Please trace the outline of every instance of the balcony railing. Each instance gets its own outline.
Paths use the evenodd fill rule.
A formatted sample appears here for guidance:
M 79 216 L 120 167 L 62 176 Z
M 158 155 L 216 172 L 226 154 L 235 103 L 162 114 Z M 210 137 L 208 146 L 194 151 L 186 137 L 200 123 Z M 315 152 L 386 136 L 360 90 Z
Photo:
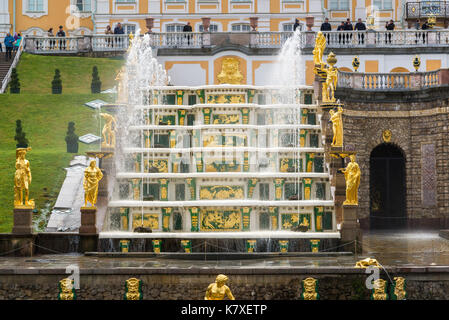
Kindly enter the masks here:
M 413 19 L 426 18 L 430 16 L 434 16 L 438 18 L 449 18 L 449 2 L 443 1 L 424 1 L 420 2 L 406 2 L 406 19 Z
M 442 80 L 442 73 L 447 73 L 449 69 L 441 69 L 436 71 L 424 72 L 400 73 L 375 73 L 339 72 L 338 83 L 338 88 L 350 88 L 358 90 L 381 91 L 402 91 L 424 89 L 443 85 Z
M 327 47 L 331 49 L 342 48 L 401 48 L 424 47 L 449 47 L 449 30 L 416 30 L 410 31 L 406 30 L 394 31 L 337 31 L 323 32 L 327 40 Z M 252 48 L 266 48 L 279 49 L 294 34 L 290 32 L 255 32 L 191 33 L 175 32 L 173 33 L 153 33 L 149 35 L 151 45 L 156 48 L 170 48 L 174 49 L 197 48 L 205 48 L 223 45 L 233 45 L 246 46 Z M 89 51 L 100 52 L 110 51 L 125 52 L 129 46 L 129 39 L 127 35 L 94 35 L 92 36 L 66 37 L 46 37 L 26 36 L 25 41 L 25 51 L 38 54 L 91 52 Z M 300 34 L 299 44 L 302 49 L 312 49 L 315 44 L 316 32 L 304 32 Z

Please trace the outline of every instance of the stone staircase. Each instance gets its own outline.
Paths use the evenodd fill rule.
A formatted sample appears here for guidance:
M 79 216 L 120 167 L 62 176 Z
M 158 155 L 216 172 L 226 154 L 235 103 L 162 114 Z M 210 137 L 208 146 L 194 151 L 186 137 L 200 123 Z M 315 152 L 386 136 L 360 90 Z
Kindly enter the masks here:
M 12 53 L 12 57 L 9 61 L 5 61 L 5 52 L 3 51 L 4 52 L 0 52 L 0 85 L 3 81 L 3 80 L 7 74 L 12 64 L 16 53 L 14 52 Z

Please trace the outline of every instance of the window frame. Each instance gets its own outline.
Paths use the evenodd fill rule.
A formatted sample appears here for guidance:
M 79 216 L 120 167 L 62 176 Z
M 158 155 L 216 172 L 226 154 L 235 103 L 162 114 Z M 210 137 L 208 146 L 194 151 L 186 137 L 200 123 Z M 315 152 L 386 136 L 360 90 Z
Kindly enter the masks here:
M 92 0 L 75 0 L 75 5 L 79 12 L 92 12 Z M 89 5 L 89 10 L 87 10 L 85 9 L 86 5 L 85 1 L 88 1 Z M 80 4 L 82 7 L 82 9 L 80 9 Z M 81 2 L 81 4 L 78 3 Z
M 250 24 L 249 23 L 245 23 L 243 22 L 241 23 L 236 23 L 232 25 L 231 26 L 231 31 L 234 32 L 250 32 L 251 30 Z M 242 26 L 248 27 L 248 30 L 241 30 L 242 28 Z M 237 27 L 238 26 L 240 30 L 234 30 L 234 27 Z
M 330 0 L 329 3 L 329 10 L 336 11 L 349 11 L 350 9 L 350 4 L 349 0 Z M 336 5 L 336 6 L 333 5 L 337 4 Z M 345 5 L 347 6 L 344 6 Z
M 41 13 L 45 12 L 45 5 L 44 0 L 27 0 L 27 12 L 37 13 Z M 41 10 L 39 10 L 38 5 L 39 1 L 42 7 Z M 31 3 L 33 3 L 33 7 L 36 7 L 36 9 L 31 9 Z

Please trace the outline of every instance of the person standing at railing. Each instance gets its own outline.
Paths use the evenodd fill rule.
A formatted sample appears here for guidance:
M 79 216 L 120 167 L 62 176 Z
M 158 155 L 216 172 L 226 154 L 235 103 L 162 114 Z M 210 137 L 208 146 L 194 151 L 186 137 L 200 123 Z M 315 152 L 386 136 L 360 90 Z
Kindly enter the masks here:
M 293 26 L 293 31 L 294 33 L 299 26 L 300 26 L 299 21 L 298 19 L 295 19 L 295 22 Z
M 325 18 L 325 21 L 321 24 L 320 31 L 331 31 L 332 29 L 331 24 L 330 26 L 329 19 L 327 18 Z M 328 33 L 326 33 L 326 38 L 328 44 L 330 41 L 330 34 Z
M 186 22 L 188 23 L 183 27 L 183 32 L 192 32 L 192 25 L 191 27 L 190 22 Z M 186 36 L 187 40 L 187 44 L 190 45 L 191 34 Z
M 344 30 L 347 31 L 353 31 L 353 26 L 349 18 L 348 18 L 344 26 Z M 347 43 L 350 43 L 352 40 L 352 33 L 346 33 L 346 35 L 345 35 Z
M 66 49 L 66 40 L 64 39 L 59 39 L 59 49 L 65 51 Z M 59 31 L 58 31 L 56 36 L 61 38 L 66 36 L 65 31 L 64 33 L 63 27 L 61 24 L 59 27 Z
M 51 28 L 47 31 L 47 35 L 50 39 L 49 42 L 50 50 L 53 50 L 55 45 L 55 40 L 53 40 L 54 36 L 53 32 L 53 28 Z
M 113 33 L 110 25 L 109 24 L 106 28 L 105 34 L 107 37 L 107 46 L 109 47 L 113 46 L 112 43 L 112 41 L 110 35 L 113 35 Z
M 5 61 L 7 61 L 11 59 L 12 58 L 12 54 L 11 54 L 13 49 L 14 37 L 12 37 L 10 33 L 7 33 L 7 34 L 4 40 L 6 51 L 5 57 Z
M 118 23 L 116 27 L 114 29 L 114 35 L 123 35 L 124 33 L 123 27 L 122 27 L 121 23 Z M 121 36 L 117 36 L 115 39 L 115 43 L 117 43 L 119 47 L 122 47 L 123 38 L 122 40 Z
M 21 40 L 22 42 L 22 37 L 20 33 L 18 33 L 17 36 L 17 38 L 15 42 L 14 41 L 13 51 L 16 52 L 17 52 L 20 46 Z
M 386 22 L 386 30 L 391 31 L 392 31 L 396 28 L 395 27 L 393 20 L 388 21 L 390 22 Z M 386 45 L 388 43 L 392 44 L 391 43 L 392 32 L 387 32 L 385 35 L 385 41 Z
M 356 24 L 354 28 L 354 30 L 361 31 L 365 31 L 366 29 L 366 25 L 363 23 L 361 18 L 359 18 L 357 23 Z M 359 33 L 358 36 L 358 44 L 364 44 L 364 33 Z
M 427 42 L 427 33 L 426 31 L 422 33 L 423 43 L 424 44 L 428 43 Z M 425 21 L 422 26 L 421 28 L 422 30 L 426 30 L 430 29 L 429 24 L 428 26 L 427 21 Z
M 344 31 L 345 25 L 345 23 L 343 22 L 341 22 L 341 25 L 337 27 L 337 31 Z M 345 43 L 345 39 L 343 34 L 343 38 L 341 34 L 338 36 L 339 40 L 339 44 L 343 43 L 344 45 Z

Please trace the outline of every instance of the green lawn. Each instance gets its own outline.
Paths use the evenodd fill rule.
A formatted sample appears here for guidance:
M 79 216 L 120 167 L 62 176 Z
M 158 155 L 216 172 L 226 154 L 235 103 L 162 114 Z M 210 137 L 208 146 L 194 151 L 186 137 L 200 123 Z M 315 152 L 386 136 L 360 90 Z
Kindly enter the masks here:
M 0 106 L 1 110 L 0 125 L 0 204 L 0 232 L 11 232 L 13 217 L 13 194 L 15 155 L 15 121 L 21 118 L 23 130 L 29 141 L 29 145 L 32 149 L 27 155 L 31 167 L 32 179 L 30 190 L 30 197 L 36 200 L 36 209 L 40 210 L 53 205 L 56 199 L 65 176 L 65 169 L 74 155 L 66 152 L 65 136 L 69 120 L 75 122 L 76 134 L 80 136 L 89 133 L 100 135 L 101 126 L 98 112 L 82 105 L 86 102 L 96 99 L 112 102 L 114 98 L 110 95 L 102 94 L 90 94 L 90 87 L 92 66 L 97 65 L 99 72 L 100 78 L 103 83 L 102 89 L 108 89 L 115 85 L 115 75 L 124 60 L 103 58 L 65 57 L 35 56 L 24 53 L 17 68 L 21 86 L 21 94 L 6 94 L 0 95 Z M 63 95 L 51 95 L 51 82 L 55 68 L 60 68 L 63 84 Z M 88 150 L 98 150 L 100 144 L 92 145 L 87 145 L 80 143 L 79 155 Z

